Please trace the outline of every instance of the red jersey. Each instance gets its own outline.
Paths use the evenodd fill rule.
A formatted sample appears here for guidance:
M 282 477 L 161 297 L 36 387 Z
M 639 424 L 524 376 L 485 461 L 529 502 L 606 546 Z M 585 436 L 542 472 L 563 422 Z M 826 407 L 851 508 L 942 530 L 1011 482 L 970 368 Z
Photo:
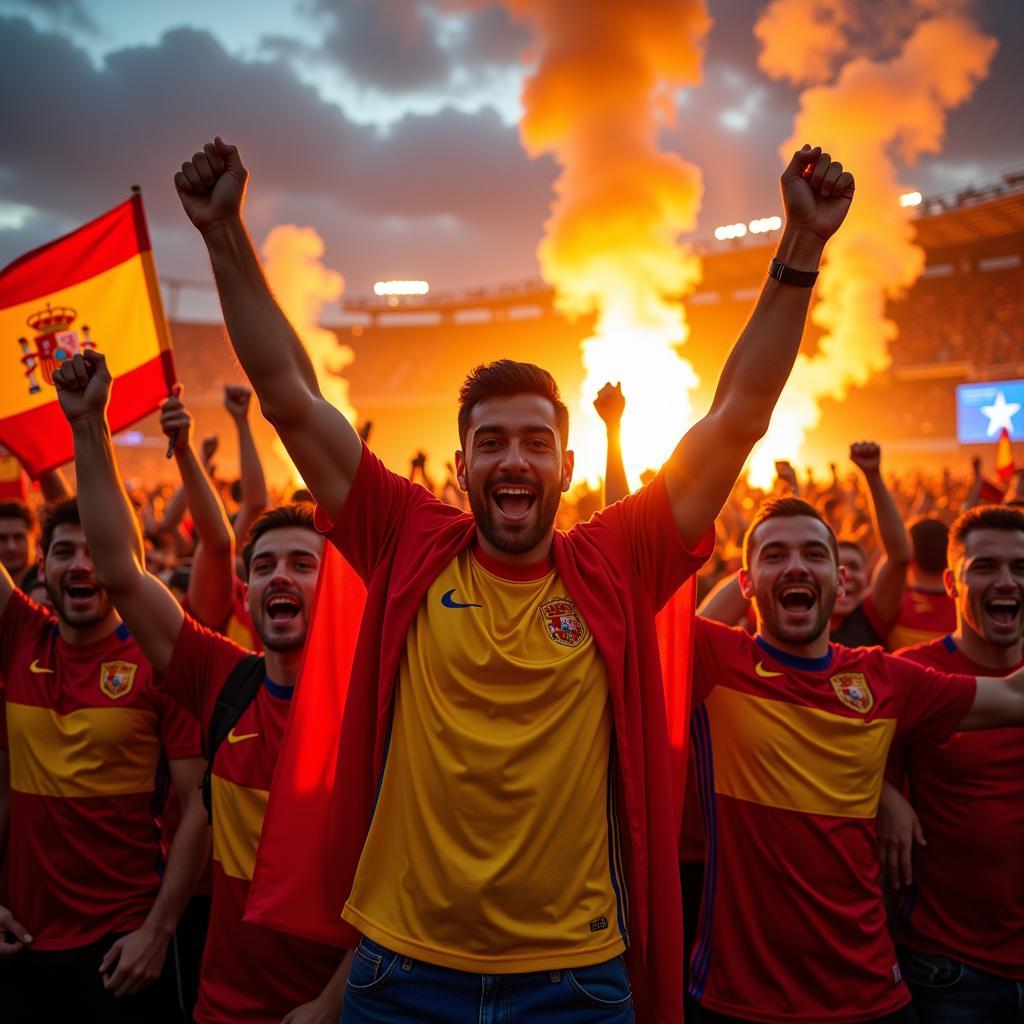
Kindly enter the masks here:
M 927 845 L 914 847 L 914 884 L 899 900 L 899 938 L 920 952 L 945 956 L 1004 977 L 1024 979 L 1024 729 L 1015 727 L 957 733 L 944 742 L 921 740 L 903 745 L 903 765 Z M 943 671 L 985 676 L 1009 674 L 1014 668 L 1001 673 L 973 662 L 947 637 L 900 652 L 899 657 Z
M 296 937 L 242 921 L 268 796 L 289 712 L 293 689 L 267 680 L 216 752 L 211 775 L 213 822 L 212 904 L 195 1017 L 199 1024 L 233 1024 L 241 1019 L 249 1024 L 276 1024 L 297 1006 L 316 998 L 341 962 L 342 950 Z M 220 690 L 236 664 L 248 653 L 244 649 L 186 616 L 162 686 L 200 718 L 205 735 Z
M 934 592 L 908 586 L 905 591 L 898 614 L 888 634 L 886 645 L 889 650 L 896 651 L 943 637 L 955 630 L 957 623 L 955 601 L 944 592 Z
M 882 900 L 875 820 L 888 749 L 893 735 L 942 738 L 969 712 L 977 686 L 972 676 L 943 674 L 886 654 L 878 648 L 850 649 L 834 643 L 822 659 L 794 658 L 741 631 L 698 618 L 696 634 L 692 731 L 707 841 L 707 867 L 702 909 L 691 966 L 691 994 L 710 1010 L 755 1021 L 862 1022 L 893 1012 L 910 1001 L 899 972 Z
M 142 924 L 157 895 L 162 875 L 159 815 L 168 789 L 167 759 L 199 757 L 201 745 L 197 720 L 154 688 L 151 667 L 123 624 L 101 640 L 85 645 L 69 645 L 60 636 L 55 617 L 15 589 L 0 620 L 0 685 L 10 758 L 10 822 L 5 869 L 6 902 L 33 937 L 34 950 L 62 950 L 90 944 L 108 934 L 133 930 Z

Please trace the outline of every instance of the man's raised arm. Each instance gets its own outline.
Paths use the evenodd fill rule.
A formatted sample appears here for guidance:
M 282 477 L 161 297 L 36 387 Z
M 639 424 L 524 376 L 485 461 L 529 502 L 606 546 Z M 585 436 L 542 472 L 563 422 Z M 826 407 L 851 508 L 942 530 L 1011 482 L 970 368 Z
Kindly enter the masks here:
M 104 356 L 93 350 L 64 361 L 54 375 L 60 406 L 71 427 L 74 441 L 79 511 L 98 583 L 106 590 L 131 633 L 158 674 L 166 672 L 185 614 L 164 584 L 146 572 L 140 529 L 119 475 L 106 416 L 111 380 Z
M 273 423 L 293 461 L 318 502 L 333 519 L 341 511 L 363 454 L 360 439 L 345 417 L 322 396 L 312 365 L 297 335 L 271 293 L 241 216 L 248 176 L 237 149 L 217 138 L 183 165 L 173 178 L 184 210 L 206 241 L 226 324 L 234 350 L 256 392 L 264 415 Z
M 772 413 L 797 357 L 812 288 L 768 277 L 752 316 L 725 363 L 710 411 L 686 433 L 665 465 L 665 480 L 679 533 L 686 544 L 695 545 L 717 516 L 755 443 L 766 433 Z M 787 221 L 775 257 L 786 268 L 781 275 L 791 280 L 801 272 L 816 272 L 827 240 L 839 228 L 850 206 L 854 190 L 853 175 L 819 149 L 806 146 L 795 153 L 780 179 Z

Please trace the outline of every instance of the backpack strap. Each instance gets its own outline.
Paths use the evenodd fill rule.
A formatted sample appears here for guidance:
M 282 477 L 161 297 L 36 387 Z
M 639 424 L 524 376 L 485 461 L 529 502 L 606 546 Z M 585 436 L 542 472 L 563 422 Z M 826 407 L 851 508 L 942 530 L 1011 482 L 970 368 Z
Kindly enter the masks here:
M 208 734 L 205 738 L 204 751 L 207 761 L 201 784 L 204 805 L 208 813 L 208 819 L 212 824 L 211 770 L 217 750 L 257 694 L 266 676 L 265 657 L 250 653 L 242 658 L 232 670 L 219 692 L 209 723 Z

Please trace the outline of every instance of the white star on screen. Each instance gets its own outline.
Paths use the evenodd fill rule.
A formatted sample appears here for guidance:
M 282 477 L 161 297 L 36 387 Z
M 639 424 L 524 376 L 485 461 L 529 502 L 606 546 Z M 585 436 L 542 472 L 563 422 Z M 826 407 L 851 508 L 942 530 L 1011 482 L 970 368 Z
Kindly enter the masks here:
M 1020 411 L 1021 407 L 1020 403 L 1007 403 L 1004 394 L 1001 390 L 997 395 L 994 404 L 982 407 L 981 411 L 989 420 L 986 435 L 993 436 L 998 433 L 1004 428 L 1012 435 L 1014 434 L 1013 416 Z

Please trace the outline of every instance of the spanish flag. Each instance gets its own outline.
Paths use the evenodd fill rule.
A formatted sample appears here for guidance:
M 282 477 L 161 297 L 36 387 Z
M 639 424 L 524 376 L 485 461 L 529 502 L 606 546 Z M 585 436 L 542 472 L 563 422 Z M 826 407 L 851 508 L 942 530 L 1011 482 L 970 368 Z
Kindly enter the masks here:
M 0 272 L 0 442 L 13 452 L 33 478 L 73 458 L 72 437 L 57 402 L 52 373 L 64 359 L 91 347 L 105 354 L 114 382 L 109 410 L 110 429 L 119 431 L 155 409 L 168 396 L 175 377 L 169 337 L 140 193 L 135 192 L 131 198 L 84 226 L 17 259 Z

